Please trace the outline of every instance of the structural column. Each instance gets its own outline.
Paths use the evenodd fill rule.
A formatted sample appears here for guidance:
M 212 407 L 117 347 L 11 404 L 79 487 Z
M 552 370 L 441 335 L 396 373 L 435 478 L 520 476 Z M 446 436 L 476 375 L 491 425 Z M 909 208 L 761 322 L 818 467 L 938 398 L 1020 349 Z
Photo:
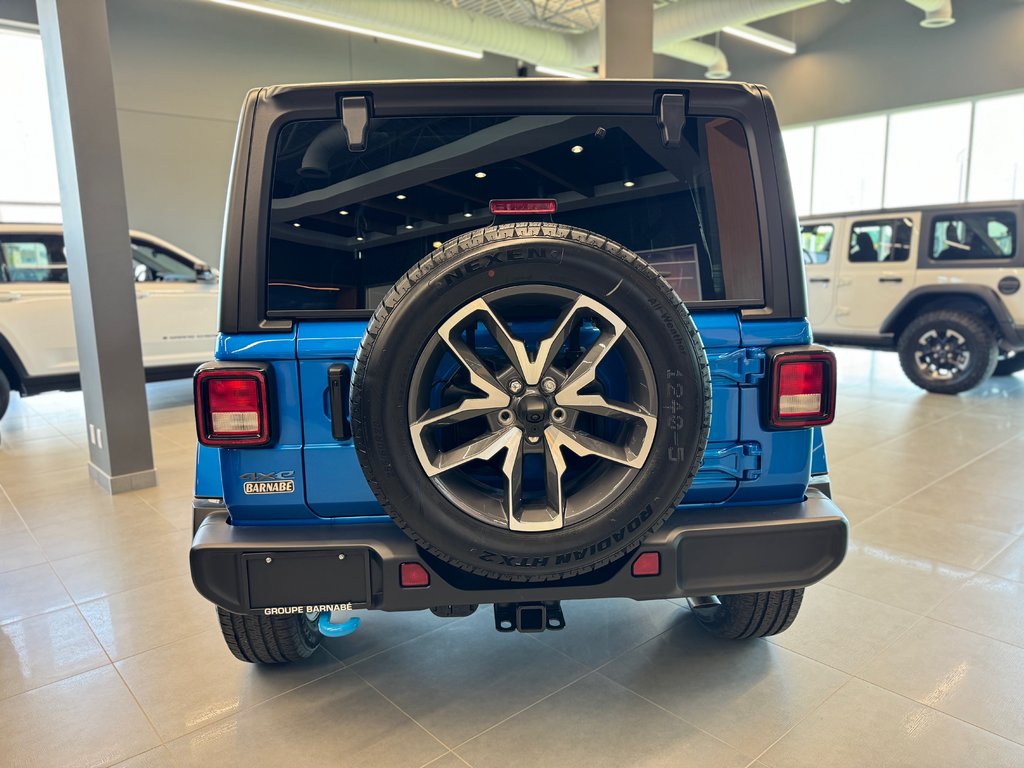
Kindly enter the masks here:
M 43 49 L 56 154 L 77 347 L 89 434 L 90 475 L 112 494 L 157 484 L 151 444 L 115 99 L 105 0 L 36 0 Z
M 602 21 L 599 30 L 600 55 L 599 74 L 601 78 L 628 78 L 653 79 L 653 2 L 649 0 L 601 0 L 600 4 Z

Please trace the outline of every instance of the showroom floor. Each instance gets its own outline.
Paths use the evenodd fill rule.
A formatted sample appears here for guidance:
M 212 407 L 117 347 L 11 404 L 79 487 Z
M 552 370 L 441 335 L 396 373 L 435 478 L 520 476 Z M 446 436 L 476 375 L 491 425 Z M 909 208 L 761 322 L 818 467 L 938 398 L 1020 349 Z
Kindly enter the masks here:
M 488 608 L 467 619 L 370 613 L 354 636 L 330 641 L 307 664 L 264 670 L 235 661 L 221 640 L 211 607 L 196 595 L 187 576 L 193 431 L 188 381 L 149 386 L 160 487 L 110 499 L 87 479 L 81 395 L 56 393 L 13 402 L 0 434 L 0 763 L 21 766 L 168 765 L 385 766 L 616 766 L 1022 766 L 1024 761 L 1024 493 L 1024 376 L 999 380 L 960 398 L 926 395 L 903 379 L 893 354 L 840 351 L 840 417 L 827 431 L 837 499 L 854 526 L 848 560 L 832 577 L 809 590 L 796 626 L 773 640 L 736 643 L 710 639 L 680 603 L 615 601 L 566 604 L 567 629 L 539 635 L 497 634 Z

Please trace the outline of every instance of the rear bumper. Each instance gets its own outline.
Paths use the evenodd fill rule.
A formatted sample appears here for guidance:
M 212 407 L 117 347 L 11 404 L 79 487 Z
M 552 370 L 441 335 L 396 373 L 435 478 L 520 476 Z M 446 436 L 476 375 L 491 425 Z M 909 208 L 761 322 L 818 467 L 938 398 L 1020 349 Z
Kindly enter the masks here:
M 200 594 L 231 612 L 298 612 L 297 607 L 335 605 L 395 611 L 427 609 L 435 606 L 624 597 L 638 600 L 742 593 L 809 586 L 838 567 L 846 552 L 848 529 L 846 518 L 829 498 L 811 487 L 804 502 L 786 505 L 678 511 L 634 553 L 598 571 L 553 583 L 503 582 L 467 574 L 429 556 L 391 522 L 298 526 L 236 526 L 229 524 L 226 510 L 204 505 L 196 513 L 204 515 L 194 536 L 190 557 L 192 578 Z M 398 579 L 401 563 L 420 562 L 431 576 L 428 587 L 402 588 Z M 633 577 L 629 565 L 644 552 L 659 552 L 661 565 L 658 576 Z

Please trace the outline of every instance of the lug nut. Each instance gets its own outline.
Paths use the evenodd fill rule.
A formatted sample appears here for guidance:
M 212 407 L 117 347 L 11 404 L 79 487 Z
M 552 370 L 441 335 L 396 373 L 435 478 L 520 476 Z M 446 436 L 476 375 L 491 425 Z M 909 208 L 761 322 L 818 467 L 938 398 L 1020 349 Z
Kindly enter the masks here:
M 529 435 L 531 436 L 527 436 L 527 442 L 531 444 L 536 444 L 540 441 L 540 437 L 536 435 Z
M 545 377 L 540 383 L 540 387 L 542 391 L 546 394 L 552 394 L 557 389 L 557 385 L 554 379 L 550 377 Z
M 499 412 L 498 417 L 499 423 L 506 426 L 510 424 L 514 421 L 514 414 L 509 409 L 504 409 Z
M 513 394 L 518 394 L 522 392 L 524 387 L 522 382 L 518 380 L 512 380 L 508 385 L 509 391 Z
M 551 415 L 552 420 L 557 423 L 562 423 L 566 421 L 567 415 L 565 410 L 561 408 L 556 408 L 552 410 Z

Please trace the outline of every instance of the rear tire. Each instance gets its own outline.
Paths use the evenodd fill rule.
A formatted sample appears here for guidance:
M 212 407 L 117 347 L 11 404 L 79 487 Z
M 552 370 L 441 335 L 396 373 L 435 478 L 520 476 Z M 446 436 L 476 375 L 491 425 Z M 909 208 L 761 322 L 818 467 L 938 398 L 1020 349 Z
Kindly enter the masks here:
M 913 320 L 900 334 L 898 344 L 899 359 L 904 372 L 913 383 L 926 391 L 942 394 L 957 394 L 974 388 L 991 376 L 997 364 L 998 349 L 994 332 L 982 318 L 958 310 L 938 310 L 928 312 Z
M 217 612 L 221 629 L 228 648 L 237 659 L 250 663 L 275 664 L 298 661 L 308 658 L 316 651 L 320 643 L 320 635 L 316 628 L 316 624 L 304 615 L 276 616 L 271 617 L 235 614 L 218 607 Z
M 800 609 L 804 590 L 797 589 L 719 596 L 720 605 L 695 609 L 694 614 L 705 629 L 716 637 L 735 640 L 771 636 L 784 631 L 792 625 Z
M 1013 358 L 1006 358 L 998 361 L 993 372 L 993 376 L 1008 376 L 1024 370 L 1024 352 L 1018 352 Z

